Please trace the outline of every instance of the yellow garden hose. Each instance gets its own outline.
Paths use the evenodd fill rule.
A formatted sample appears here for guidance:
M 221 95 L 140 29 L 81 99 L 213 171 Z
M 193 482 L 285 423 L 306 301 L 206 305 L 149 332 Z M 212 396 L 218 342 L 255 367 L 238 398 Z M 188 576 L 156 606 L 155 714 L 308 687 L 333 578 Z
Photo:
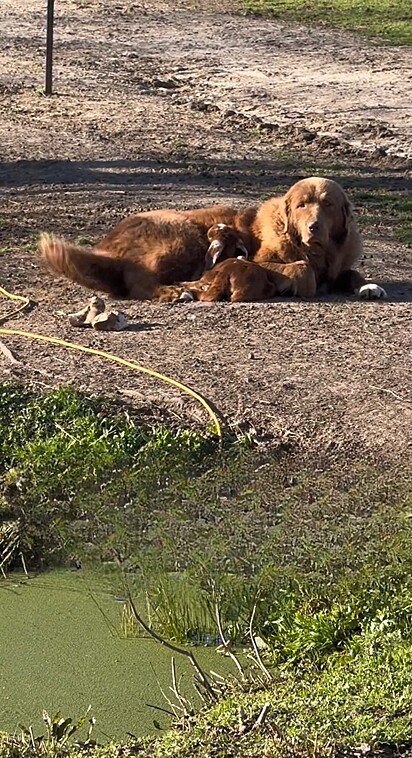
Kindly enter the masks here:
M 134 362 L 108 352 L 57 338 L 16 329 L 9 329 L 0 327 L 0 334 L 8 336 L 16 336 L 47 343 L 74 350 L 99 357 L 159 379 L 175 387 L 189 395 L 201 404 L 208 414 L 213 423 L 213 432 L 222 440 L 222 432 L 221 425 L 216 414 L 208 402 L 199 394 L 191 388 L 176 380 L 168 376 Z M 15 315 L 29 305 L 31 299 L 21 296 L 12 294 L 0 286 L 0 294 L 8 299 L 21 302 L 22 304 L 16 311 L 0 320 L 1 323 Z
M 16 310 L 8 314 L 0 319 L 0 325 L 6 321 L 15 316 L 20 312 L 24 310 L 31 302 L 29 298 L 11 293 L 6 290 L 0 286 L 0 295 L 10 300 L 20 302 L 22 303 Z

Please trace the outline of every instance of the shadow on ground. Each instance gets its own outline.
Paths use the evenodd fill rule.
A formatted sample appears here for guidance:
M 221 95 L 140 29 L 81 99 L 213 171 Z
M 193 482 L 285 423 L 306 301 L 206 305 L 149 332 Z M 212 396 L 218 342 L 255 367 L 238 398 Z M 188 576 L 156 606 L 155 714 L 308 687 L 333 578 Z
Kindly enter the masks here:
M 156 158 L 145 160 L 105 160 L 81 161 L 59 160 L 24 160 L 0 163 L 0 181 L 3 187 L 19 189 L 30 194 L 30 188 L 36 185 L 36 193 L 39 192 L 38 185 L 42 186 L 45 193 L 51 184 L 55 192 L 62 191 L 62 187 L 70 185 L 72 191 L 84 191 L 99 185 L 107 189 L 123 189 L 129 192 L 160 186 L 170 185 L 173 181 L 179 185 L 183 184 L 195 192 L 197 188 L 222 183 L 237 190 L 244 188 L 251 192 L 271 192 L 280 185 L 287 187 L 297 180 L 313 173 L 315 168 L 318 175 L 322 172 L 349 187 L 358 189 L 412 191 L 412 181 L 401 168 L 384 174 L 381 167 L 362 163 L 351 165 L 356 175 L 348 175 L 348 168 L 342 164 L 318 161 L 305 162 L 299 159 L 286 157 L 280 160 L 252 159 L 237 160 L 207 159 L 201 155 L 185 156 L 167 160 Z

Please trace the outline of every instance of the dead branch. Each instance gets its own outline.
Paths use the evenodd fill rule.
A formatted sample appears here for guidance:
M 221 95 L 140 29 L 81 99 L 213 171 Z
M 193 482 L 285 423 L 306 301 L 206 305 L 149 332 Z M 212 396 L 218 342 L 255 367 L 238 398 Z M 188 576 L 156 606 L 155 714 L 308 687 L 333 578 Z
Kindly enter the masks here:
M 242 735 L 246 732 L 247 728 L 246 724 L 244 723 L 244 719 L 245 715 L 242 706 L 239 706 L 238 711 L 238 733 Z
M 199 664 L 192 652 L 167 641 L 146 623 L 138 611 L 131 595 L 131 593 L 126 581 L 125 583 L 127 596 L 133 614 L 137 622 L 149 636 L 168 649 L 187 658 L 195 670 L 204 689 L 208 696 L 210 701 L 214 703 L 217 702 L 217 696 L 211 685 L 207 676 Z
M 251 731 L 252 731 L 261 727 L 266 719 L 271 707 L 270 703 L 266 702 L 263 706 L 258 717 L 256 721 L 253 725 L 251 729 Z
M 181 694 L 177 680 L 176 672 L 175 660 L 173 656 L 171 660 L 172 680 L 172 685 L 169 689 L 171 690 L 179 704 L 181 709 L 184 716 L 189 716 L 193 710 L 192 706 L 189 700 Z

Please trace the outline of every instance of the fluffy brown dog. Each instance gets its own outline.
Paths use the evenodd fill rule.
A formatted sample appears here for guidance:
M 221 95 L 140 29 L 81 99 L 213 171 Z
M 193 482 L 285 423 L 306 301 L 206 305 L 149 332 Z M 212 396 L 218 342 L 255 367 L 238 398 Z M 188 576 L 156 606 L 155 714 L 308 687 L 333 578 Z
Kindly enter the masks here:
M 260 206 L 238 211 L 226 205 L 186 212 L 157 211 L 135 214 L 124 220 L 92 251 L 46 235 L 41 238 L 40 247 L 43 256 L 50 269 L 92 289 L 103 290 L 118 298 L 153 299 L 166 289 L 160 285 L 198 280 L 205 267 L 205 259 L 209 249 L 207 231 L 216 224 L 225 224 L 239 232 L 251 260 L 265 269 L 278 294 L 288 292 L 301 297 L 313 297 L 320 286 L 326 285 L 331 289 L 351 293 L 367 298 L 386 297 L 385 291 L 376 285 L 366 284 L 362 275 L 352 269 L 362 251 L 361 239 L 356 228 L 349 200 L 340 185 L 329 179 L 313 177 L 295 183 L 283 197 L 269 199 Z M 231 267 L 231 291 L 236 289 L 236 270 L 244 285 L 248 262 L 232 260 L 217 265 L 213 270 L 213 278 L 219 275 L 220 266 Z M 201 291 L 212 284 L 208 281 L 202 284 Z

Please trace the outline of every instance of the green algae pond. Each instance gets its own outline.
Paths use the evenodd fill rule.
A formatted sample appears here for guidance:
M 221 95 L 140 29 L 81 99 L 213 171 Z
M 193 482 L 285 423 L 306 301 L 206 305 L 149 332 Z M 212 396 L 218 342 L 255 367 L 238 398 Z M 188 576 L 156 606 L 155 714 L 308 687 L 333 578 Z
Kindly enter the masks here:
M 114 581 L 108 577 L 81 571 L 59 570 L 41 574 L 29 579 L 21 575 L 11 575 L 6 579 L 0 579 L 0 640 L 1 662 L 0 697 L 0 731 L 12 732 L 20 727 L 32 725 L 35 734 L 44 733 L 42 718 L 43 708 L 51 715 L 61 710 L 62 716 L 76 719 L 85 713 L 90 704 L 96 721 L 92 736 L 100 742 L 110 739 L 125 740 L 128 732 L 140 737 L 167 727 L 170 721 L 168 715 L 152 706 L 169 709 L 160 689 L 167 691 L 171 681 L 171 652 L 148 637 L 139 636 L 126 637 L 122 625 L 124 603 L 117 593 Z M 216 653 L 214 647 L 192 647 L 204 670 L 233 671 L 229 661 Z M 193 667 L 181 656 L 177 656 L 177 668 L 182 677 L 182 691 L 196 698 L 192 685 Z

